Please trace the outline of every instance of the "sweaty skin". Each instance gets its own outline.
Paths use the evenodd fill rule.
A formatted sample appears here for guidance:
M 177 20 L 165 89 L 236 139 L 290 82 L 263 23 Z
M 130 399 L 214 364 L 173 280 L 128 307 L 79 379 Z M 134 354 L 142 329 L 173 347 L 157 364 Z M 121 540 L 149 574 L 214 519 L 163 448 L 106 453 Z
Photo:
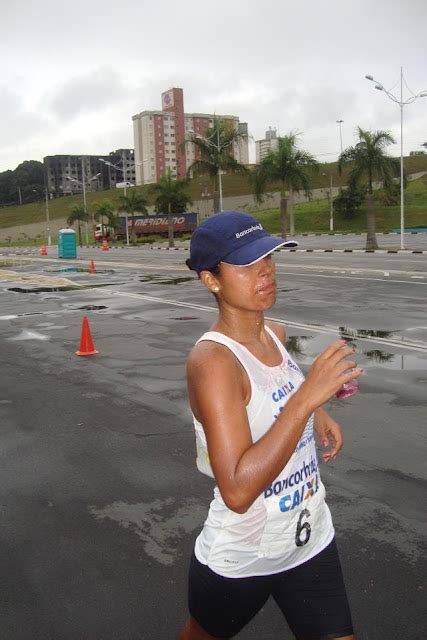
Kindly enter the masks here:
M 289 400 L 266 434 L 255 443 L 252 441 L 246 410 L 251 394 L 250 384 L 245 371 L 228 348 L 218 343 L 202 341 L 193 348 L 187 362 L 188 389 L 191 408 L 198 421 L 202 423 L 207 440 L 210 461 L 216 482 L 226 505 L 236 513 L 244 513 L 256 499 L 274 480 L 289 460 L 301 436 L 310 415 L 315 414 L 315 429 L 323 447 L 332 446 L 322 457 L 327 462 L 336 457 L 342 447 L 341 429 L 322 407 L 338 390 L 343 384 L 361 375 L 362 371 L 354 361 L 346 359 L 354 352 L 342 339 L 334 342 L 315 359 L 302 385 Z M 276 345 L 265 329 L 264 312 L 274 304 L 276 297 L 275 269 L 272 257 L 268 256 L 253 265 L 242 267 L 221 263 L 219 275 L 203 270 L 200 275 L 202 282 L 216 297 L 219 308 L 219 318 L 210 329 L 222 333 L 244 345 L 255 357 L 268 366 L 279 365 L 282 358 Z M 190 616 L 181 635 L 180 640 L 215 640 Z M 284 343 L 285 335 L 283 328 L 275 323 L 269 323 L 270 327 Z M 355 640 L 353 634 L 336 640 Z
M 326 461 L 336 456 L 342 445 L 342 438 L 339 427 L 321 407 L 346 382 L 359 376 L 361 372 L 355 362 L 345 359 L 354 352 L 342 339 L 334 342 L 315 360 L 299 390 L 290 399 L 267 433 L 253 444 L 247 419 L 246 406 L 250 396 L 249 383 L 243 369 L 234 356 L 225 346 L 207 341 L 196 344 L 189 357 L 187 369 L 190 405 L 196 418 L 202 423 L 206 435 L 211 465 L 221 494 L 227 506 L 238 513 L 244 513 L 280 472 L 289 460 L 300 438 L 310 415 L 316 411 L 316 429 L 324 443 L 331 440 L 333 445 L 331 451 L 326 454 Z M 278 349 L 265 329 L 263 312 L 274 304 L 276 293 L 274 263 L 268 256 L 248 268 L 222 264 L 218 277 L 209 272 L 202 272 L 201 279 L 210 290 L 216 290 L 221 315 L 212 328 L 240 342 L 264 364 L 272 367 L 282 361 Z M 277 325 L 271 324 L 273 330 L 280 336 L 281 329 Z M 215 393 L 212 393 L 212 380 L 215 380 Z

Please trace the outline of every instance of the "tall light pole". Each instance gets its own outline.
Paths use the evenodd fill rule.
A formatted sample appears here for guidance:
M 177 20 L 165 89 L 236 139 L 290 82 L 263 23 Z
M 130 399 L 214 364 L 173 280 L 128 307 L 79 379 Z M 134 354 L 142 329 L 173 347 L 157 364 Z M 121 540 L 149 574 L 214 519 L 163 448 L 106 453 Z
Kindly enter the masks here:
M 66 177 L 70 182 L 74 182 L 82 185 L 83 197 L 83 203 L 85 214 L 87 215 L 86 187 L 86 179 L 84 165 L 84 160 L 82 157 L 81 161 L 82 169 L 82 180 L 80 181 L 74 178 Z M 89 243 L 88 232 L 88 225 L 87 220 L 85 224 L 86 245 L 90 244 Z M 87 182 L 97 179 L 102 173 L 98 173 L 93 176 L 87 179 Z
M 366 75 L 365 78 L 375 83 L 375 89 L 376 89 L 385 93 L 389 99 L 398 104 L 400 108 L 400 190 L 401 212 L 400 220 L 401 249 L 404 250 L 404 187 L 403 178 L 404 174 L 403 167 L 403 107 L 414 102 L 418 97 L 427 97 L 427 91 L 422 91 L 413 95 L 405 101 L 403 99 L 403 68 L 401 65 L 400 80 L 400 99 L 397 97 L 384 87 L 385 86 L 370 75 Z
M 45 187 L 45 200 L 46 222 L 47 240 L 49 248 L 51 245 L 50 222 L 49 209 L 49 194 L 48 189 L 49 188 Z
M 342 123 L 345 122 L 341 119 L 339 120 L 337 120 L 336 123 L 339 124 L 340 142 L 340 153 L 342 154 L 343 149 L 342 140 Z
M 332 195 L 333 183 L 333 178 L 331 173 L 330 175 L 330 186 L 329 190 L 330 210 L 330 224 L 329 224 L 331 233 L 334 229 L 333 214 L 333 199 Z M 328 175 L 325 173 L 321 174 L 326 177 Z
M 123 174 L 124 190 L 124 196 L 126 197 L 127 192 L 126 177 L 126 165 L 125 152 L 123 149 L 122 154 L 122 167 L 114 164 L 108 161 L 103 158 L 98 158 L 98 160 L 107 166 L 111 167 L 119 171 Z M 126 241 L 127 246 L 131 245 L 130 244 L 128 224 L 128 213 L 126 210 L 125 215 Z
M 208 138 L 197 133 L 192 130 L 187 131 L 195 138 L 202 140 L 212 147 L 217 150 L 219 155 L 221 152 L 228 145 L 220 145 L 220 139 L 219 122 L 218 124 L 216 134 L 215 133 L 210 137 Z M 219 209 L 220 213 L 223 209 L 222 184 L 222 170 L 218 165 L 218 169 L 217 173 L 218 177 L 219 195 Z M 216 143 L 211 140 L 216 135 L 217 139 Z

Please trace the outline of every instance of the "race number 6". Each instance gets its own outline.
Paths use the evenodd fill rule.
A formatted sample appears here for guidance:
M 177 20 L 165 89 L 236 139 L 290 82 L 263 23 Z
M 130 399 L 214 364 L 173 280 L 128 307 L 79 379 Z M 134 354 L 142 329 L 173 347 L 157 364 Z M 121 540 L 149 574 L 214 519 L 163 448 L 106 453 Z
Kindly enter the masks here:
M 300 547 L 305 545 L 309 541 L 311 534 L 311 526 L 308 522 L 302 523 L 304 517 L 308 518 L 311 515 L 309 509 L 303 509 L 300 514 L 297 524 L 295 536 L 295 542 L 296 546 Z

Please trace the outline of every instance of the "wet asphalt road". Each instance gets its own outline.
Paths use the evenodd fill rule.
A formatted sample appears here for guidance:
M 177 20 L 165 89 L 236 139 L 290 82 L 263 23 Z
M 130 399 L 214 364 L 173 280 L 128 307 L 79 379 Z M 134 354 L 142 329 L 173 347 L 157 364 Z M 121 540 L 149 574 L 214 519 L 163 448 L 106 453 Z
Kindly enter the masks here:
M 14 270 L 16 281 L 0 281 L 0 342 L 2 369 L 0 400 L 0 568 L 0 638 L 10 640 L 159 640 L 176 638 L 186 616 L 186 570 L 193 543 L 207 511 L 213 484 L 196 471 L 193 431 L 186 398 L 184 371 L 186 353 L 214 319 L 214 301 L 182 263 L 187 253 L 138 249 L 78 251 L 84 268 L 94 256 L 98 273 L 56 273 L 57 269 L 81 264 L 56 260 L 53 248 L 46 260 L 34 253 L 15 257 L 0 249 L 0 271 Z M 359 394 L 345 401 L 328 403 L 330 412 L 344 426 L 345 448 L 337 461 L 321 470 L 335 524 L 355 626 L 360 640 L 400 639 L 419 640 L 426 637 L 425 603 L 425 457 L 427 333 L 426 309 L 427 255 L 403 254 L 282 253 L 276 256 L 279 296 L 269 315 L 285 323 L 296 360 L 306 369 L 316 354 L 339 335 L 352 335 L 365 370 Z M 238 637 L 244 640 L 269 640 L 292 637 L 272 602 Z M 30 273 L 65 276 L 90 288 L 66 291 L 21 292 L 32 288 Z M 76 357 L 83 314 L 87 314 L 98 356 Z

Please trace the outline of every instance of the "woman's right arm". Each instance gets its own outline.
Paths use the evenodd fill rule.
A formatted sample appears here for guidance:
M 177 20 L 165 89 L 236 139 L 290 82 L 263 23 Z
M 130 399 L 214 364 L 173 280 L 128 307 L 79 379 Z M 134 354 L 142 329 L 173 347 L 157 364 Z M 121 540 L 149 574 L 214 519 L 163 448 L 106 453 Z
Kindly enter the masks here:
M 270 428 L 257 442 L 253 443 L 247 418 L 245 378 L 240 364 L 227 348 L 212 342 L 201 342 L 193 349 L 188 361 L 187 371 L 190 402 L 194 415 L 202 423 L 206 436 L 210 461 L 217 484 L 225 503 L 233 511 L 244 513 L 264 490 L 278 475 L 291 457 L 311 414 L 333 396 L 344 383 L 360 375 L 361 369 L 351 370 L 357 363 L 343 359 L 354 352 L 344 341 L 335 341 L 314 362 L 303 384 L 292 396 Z

